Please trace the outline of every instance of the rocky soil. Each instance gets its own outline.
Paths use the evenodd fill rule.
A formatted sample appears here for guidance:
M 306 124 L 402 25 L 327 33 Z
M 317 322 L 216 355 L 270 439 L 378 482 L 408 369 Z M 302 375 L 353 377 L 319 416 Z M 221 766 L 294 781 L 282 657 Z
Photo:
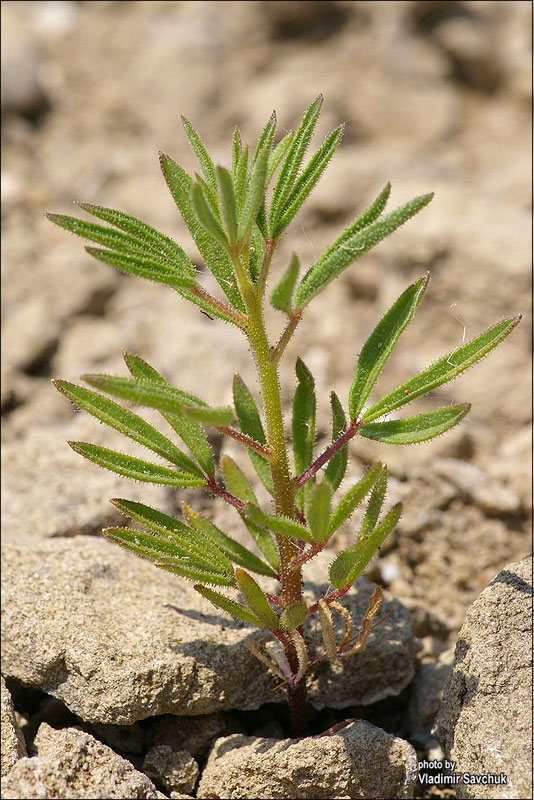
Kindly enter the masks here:
M 530 4 L 525 0 L 338 2 L 13 2 L 2 4 L 2 230 L 3 238 L 2 347 L 2 495 L 5 587 L 3 598 L 2 772 L 4 797 L 256 797 L 371 797 L 374 790 L 391 797 L 530 797 L 526 750 L 511 733 L 520 730 L 528 743 L 530 722 L 523 699 L 529 654 L 528 624 L 532 585 L 529 551 L 530 481 L 530 242 Z M 286 354 L 281 376 L 288 411 L 294 384 L 294 361 L 300 354 L 315 375 L 320 401 L 316 446 L 323 447 L 329 436 L 329 391 L 346 398 L 359 348 L 382 313 L 408 284 L 430 269 L 431 282 L 422 305 L 385 371 L 377 391 L 382 393 L 499 319 L 521 313 L 527 316 L 508 341 L 470 372 L 419 403 L 420 411 L 469 400 L 474 406 L 465 421 L 449 435 L 409 450 L 353 439 L 347 482 L 375 459 L 387 460 L 391 475 L 388 504 L 402 500 L 406 509 L 395 533 L 348 600 L 360 616 L 373 581 L 386 588 L 388 619 L 373 632 L 367 651 L 329 678 L 321 663 L 310 679 L 314 735 L 301 743 L 289 740 L 282 693 L 254 662 L 245 642 L 262 635 L 221 616 L 184 584 L 113 547 L 98 536 L 101 528 L 122 519 L 107 499 L 121 494 L 175 513 L 186 493 L 131 482 L 100 470 L 71 453 L 65 440 L 82 439 L 115 446 L 113 433 L 75 411 L 49 384 L 53 376 L 75 381 L 83 371 L 123 372 L 122 347 L 159 367 L 171 381 L 217 405 L 230 401 L 233 372 L 254 384 L 254 369 L 238 332 L 205 316 L 166 289 L 115 273 L 87 256 L 81 243 L 45 221 L 43 210 L 70 214 L 72 199 L 99 202 L 137 215 L 178 239 L 201 267 L 158 170 L 157 150 L 168 152 L 191 172 L 195 166 L 178 119 L 181 112 L 193 121 L 217 159 L 226 163 L 234 124 L 251 140 L 275 107 L 281 129 L 289 129 L 319 91 L 326 97 L 317 137 L 346 120 L 346 137 L 326 175 L 283 241 L 274 276 L 294 250 L 306 267 L 391 179 L 392 207 L 431 189 L 437 196 L 423 213 L 347 271 L 312 304 Z M 468 773 L 508 772 L 509 788 L 430 786 L 417 780 L 416 761 L 446 758 Z M 193 491 L 188 501 L 238 538 L 246 536 L 233 512 Z M 316 592 L 326 573 L 308 571 L 308 586 Z M 351 524 L 331 547 L 334 552 L 351 539 Z M 268 322 L 274 339 L 283 322 L 275 311 Z M 239 452 L 214 437 L 215 451 Z

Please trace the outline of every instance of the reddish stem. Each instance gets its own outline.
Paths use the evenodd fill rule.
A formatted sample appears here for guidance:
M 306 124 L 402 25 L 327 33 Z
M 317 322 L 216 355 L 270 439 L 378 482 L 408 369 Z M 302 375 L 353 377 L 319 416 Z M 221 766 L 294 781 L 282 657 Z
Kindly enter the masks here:
M 351 588 L 352 584 L 349 584 L 344 587 L 340 589 L 336 590 L 323 598 L 325 603 L 329 604 L 344 596 Z M 310 616 L 317 612 L 319 607 L 318 602 L 308 608 L 307 616 Z
M 261 444 L 250 437 L 233 428 L 224 426 L 217 426 L 216 430 L 220 433 L 239 442 L 263 456 L 269 459 L 272 455 L 272 452 L 270 448 Z
M 209 477 L 206 489 L 212 494 L 220 497 L 239 511 L 244 512 L 245 506 L 243 502 L 222 488 L 213 477 Z
M 363 424 L 356 417 L 350 424 L 346 431 L 340 437 L 330 444 L 320 456 L 312 463 L 310 467 L 299 476 L 295 481 L 295 486 L 298 488 L 302 487 L 322 466 L 329 461 L 331 457 L 337 453 L 356 434 L 358 429 Z

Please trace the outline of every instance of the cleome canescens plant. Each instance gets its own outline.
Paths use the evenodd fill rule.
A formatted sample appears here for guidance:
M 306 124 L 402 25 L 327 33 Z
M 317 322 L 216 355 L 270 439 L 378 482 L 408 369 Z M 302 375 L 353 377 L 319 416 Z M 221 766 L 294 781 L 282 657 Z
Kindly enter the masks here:
M 122 271 L 165 284 L 206 313 L 241 329 L 255 360 L 261 398 L 261 411 L 244 381 L 236 374 L 233 384 L 233 406 L 212 407 L 186 390 L 172 386 L 155 368 L 136 355 L 124 354 L 130 377 L 96 374 L 83 375 L 83 380 L 100 392 L 59 380 L 54 384 L 71 402 L 161 457 L 169 466 L 143 460 L 94 444 L 70 442 L 72 449 L 99 465 L 134 480 L 180 487 L 200 487 L 231 504 L 249 532 L 261 556 L 239 544 L 185 502 L 181 520 L 145 505 L 124 499 L 111 500 L 123 514 L 146 529 L 112 528 L 103 531 L 108 539 L 176 575 L 194 581 L 196 590 L 215 606 L 243 621 L 268 630 L 274 637 L 264 651 L 253 645 L 254 652 L 286 685 L 295 735 L 306 732 L 306 674 L 309 664 L 305 634 L 306 621 L 317 614 L 323 636 L 325 654 L 332 663 L 363 649 L 380 607 L 381 591 L 377 586 L 356 631 L 348 611 L 340 602 L 400 520 L 401 504 L 382 514 L 387 485 L 387 467 L 377 462 L 339 498 L 335 497 L 347 469 L 348 443 L 355 435 L 396 445 L 420 443 L 440 435 L 457 425 L 469 412 L 469 404 L 454 405 L 400 419 L 388 418 L 394 411 L 450 381 L 487 354 L 513 330 L 521 317 L 506 319 L 453 350 L 369 406 L 367 400 L 388 358 L 424 296 L 429 276 L 422 277 L 406 289 L 384 315 L 361 349 L 346 406 L 331 392 L 332 442 L 319 456 L 314 451 L 316 400 L 313 375 L 301 359 L 296 362 L 297 386 L 292 403 L 292 460 L 287 448 L 277 366 L 308 304 L 351 264 L 431 202 L 432 193 L 416 197 L 387 214 L 383 213 L 390 193 L 389 183 L 372 203 L 299 278 L 299 261 L 294 255 L 270 296 L 270 304 L 287 318 L 277 344 L 268 341 L 264 319 L 266 286 L 277 243 L 321 177 L 343 136 L 343 125 L 332 131 L 306 164 L 304 159 L 323 105 L 321 96 L 306 110 L 299 127 L 274 144 L 277 115 L 272 114 L 253 150 L 243 143 L 237 127 L 233 136 L 231 169 L 215 166 L 193 126 L 184 118 L 185 131 L 202 171 L 192 179 L 170 156 L 160 154 L 161 165 L 168 187 L 204 261 L 221 287 L 225 300 L 212 296 L 198 282 L 195 266 L 177 243 L 142 221 L 117 210 L 81 202 L 80 208 L 107 224 L 102 225 L 59 214 L 47 214 L 52 222 L 97 244 L 86 249 L 95 258 Z M 310 606 L 303 600 L 302 566 L 325 548 L 338 530 L 366 499 L 365 514 L 354 543 L 332 560 L 328 577 L 331 589 Z M 210 427 L 240 443 L 248 453 L 258 477 L 272 498 L 272 507 L 260 508 L 254 489 L 237 463 L 224 454 L 217 465 L 204 428 Z M 188 453 L 137 414 L 104 395 L 157 410 L 187 448 Z M 252 573 L 276 579 L 279 589 L 275 595 L 264 591 Z M 332 612 L 340 617 L 344 634 L 336 633 Z

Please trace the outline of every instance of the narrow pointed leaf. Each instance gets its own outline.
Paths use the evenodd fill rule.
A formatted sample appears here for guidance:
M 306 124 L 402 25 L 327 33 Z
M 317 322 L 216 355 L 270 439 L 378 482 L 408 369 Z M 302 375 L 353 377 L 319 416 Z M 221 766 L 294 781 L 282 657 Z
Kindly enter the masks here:
M 297 288 L 296 295 L 296 302 L 299 307 L 303 307 L 353 262 L 363 255 L 392 233 L 423 208 L 431 201 L 433 194 L 428 194 L 416 198 L 399 207 L 386 216 L 381 217 L 346 239 L 328 254 L 322 256 L 308 271 Z
M 238 566 L 235 570 L 235 577 L 239 588 L 247 604 L 254 614 L 260 621 L 264 627 L 271 629 L 279 629 L 278 617 L 271 607 L 263 591 L 254 578 Z
M 240 375 L 235 375 L 233 385 L 233 395 L 236 414 L 241 431 L 245 434 L 261 444 L 266 444 L 266 438 L 257 406 L 252 395 Z M 274 493 L 270 465 L 264 457 L 254 451 L 249 451 L 249 456 L 260 479 L 270 493 Z
M 103 246 L 108 249 L 132 255 L 139 254 L 148 257 L 153 256 L 157 261 L 165 258 L 163 251 L 148 240 L 139 239 L 129 234 L 107 227 L 66 215 L 47 213 L 47 218 L 55 224 L 74 234 Z
M 206 536 L 202 531 L 194 530 L 179 520 L 142 503 L 115 497 L 111 502 L 122 513 L 155 533 L 158 537 L 166 539 L 171 542 L 179 551 L 179 556 L 191 558 L 203 564 L 206 569 L 233 575 L 233 567 L 231 562 L 221 549 L 214 542 L 212 538 Z
M 248 502 L 245 506 L 245 513 L 253 522 L 260 526 L 265 527 L 274 532 L 295 539 L 310 542 L 314 541 L 313 535 L 309 529 L 298 522 L 289 518 L 283 516 L 269 515 L 264 512 L 257 506 Z
M 279 619 L 280 627 L 286 630 L 293 630 L 298 628 L 305 622 L 307 615 L 307 606 L 305 602 L 301 601 L 291 605 L 283 611 Z
M 273 111 L 259 138 L 254 151 L 252 162 L 255 163 L 263 150 L 266 150 L 268 154 L 270 153 L 277 122 L 276 112 Z
M 153 560 L 157 560 L 163 557 L 179 557 L 183 556 L 183 549 L 178 547 L 171 541 L 160 538 L 151 534 L 144 533 L 137 530 L 126 528 L 107 528 L 103 530 L 103 535 L 111 541 L 133 552 L 142 557 Z M 203 568 L 207 567 L 195 559 L 195 565 Z
M 380 547 L 395 527 L 402 513 L 402 505 L 399 503 L 391 509 L 381 522 L 372 532 L 366 540 L 361 540 L 355 545 L 337 556 L 331 564 L 329 573 L 330 581 L 335 588 L 341 588 L 356 581 L 378 551 Z
M 216 185 L 215 168 L 213 162 L 206 149 L 200 137 L 189 121 L 182 115 L 182 122 L 193 152 L 197 158 L 205 178 L 209 186 L 215 191 Z
M 285 156 L 274 190 L 269 219 L 269 229 L 271 237 L 275 238 L 281 232 L 280 219 L 288 197 L 296 180 L 320 114 L 323 101 L 322 95 L 310 105 L 303 117 L 300 125 L 293 138 Z
M 243 605 L 234 601 L 222 594 L 216 591 L 200 585 L 195 585 L 195 590 L 209 601 L 216 607 L 225 611 L 235 617 L 247 623 L 255 625 L 259 627 L 264 627 L 259 619 L 247 608 Z
M 197 217 L 206 230 L 213 239 L 225 248 L 228 243 L 227 236 L 212 210 L 201 185 L 197 183 L 193 185 L 192 194 L 192 204 Z
M 243 150 L 243 146 L 241 134 L 238 126 L 236 125 L 234 129 L 232 143 L 232 171 L 234 179 L 236 178 L 239 160 L 241 156 Z
M 232 562 L 252 571 L 258 574 L 270 576 L 274 576 L 275 572 L 259 558 L 222 531 L 210 521 L 184 503 L 183 509 L 188 521 L 195 529 L 204 534 L 206 538 L 211 540 L 221 551 L 227 555 Z
M 168 260 L 180 267 L 183 272 L 194 279 L 196 269 L 181 247 L 173 240 L 137 218 L 120 211 L 93 204 L 78 202 L 78 206 L 94 216 L 123 231 L 143 243 L 146 248 L 165 255 Z
M 366 495 L 371 489 L 378 479 L 382 468 L 381 464 L 377 463 L 370 468 L 361 480 L 352 486 L 345 494 L 334 511 L 331 517 L 328 528 L 328 535 L 333 534 L 351 515 L 355 509 L 362 501 Z
M 193 182 L 189 175 L 171 158 L 164 154 L 160 154 L 161 167 L 169 189 L 178 208 L 196 244 L 199 251 L 233 307 L 243 313 L 247 312 L 241 296 L 229 257 L 224 247 L 214 240 L 207 232 L 199 221 L 194 211 L 191 198 Z
M 219 203 L 223 225 L 227 241 L 231 245 L 235 245 L 237 241 L 237 211 L 232 178 L 228 170 L 221 166 L 216 166 L 216 175 Z
M 366 539 L 376 526 L 379 518 L 385 497 L 387 488 L 387 467 L 384 466 L 380 476 L 371 493 L 359 533 L 359 539 Z
M 206 485 L 205 479 L 189 473 L 181 472 L 133 457 L 102 447 L 93 444 L 81 442 L 68 442 L 73 450 L 96 464 L 126 477 L 144 482 L 185 487 Z
M 170 412 L 181 411 L 184 406 L 191 406 L 209 408 L 205 402 L 191 394 L 171 386 L 171 385 L 143 379 L 139 380 L 104 374 L 87 374 L 82 376 L 83 380 L 96 388 L 123 399 L 142 405 Z
M 268 562 L 272 566 L 274 570 L 278 571 L 280 567 L 280 559 L 277 547 L 272 534 L 268 529 L 255 523 L 244 514 L 240 514 L 241 518 L 253 540 Z
M 196 283 L 193 278 L 180 272 L 157 260 L 140 255 L 128 255 L 93 247 L 86 247 L 86 252 L 97 260 L 107 265 L 112 266 L 122 272 L 165 284 L 178 291 L 184 288 L 192 288 Z
M 312 463 L 315 432 L 316 408 L 315 383 L 312 374 L 299 357 L 296 366 L 297 377 L 299 382 L 294 395 L 292 425 L 293 445 L 295 468 L 297 476 L 305 471 Z
M 277 168 L 285 156 L 295 137 L 295 131 L 289 131 L 273 149 L 269 157 L 268 163 L 266 184 L 269 184 Z
M 325 470 L 325 477 L 330 483 L 334 492 L 338 489 L 344 477 L 346 471 L 348 459 L 348 445 L 344 445 L 340 450 L 331 457 Z M 347 429 L 347 422 L 343 408 L 335 392 L 332 392 L 330 397 L 332 414 L 332 442 L 338 439 Z
M 202 477 L 202 474 L 194 462 L 177 448 L 171 441 L 143 419 L 134 413 L 123 408 L 115 402 L 92 391 L 65 381 L 53 381 L 56 388 L 78 407 L 83 409 L 111 427 L 153 451 L 185 471 Z
M 427 286 L 429 278 L 429 272 L 426 277 L 422 278 L 407 288 L 394 303 L 368 338 L 361 351 L 349 397 L 349 408 L 351 420 L 356 418 L 362 409 L 378 377 L 397 342 L 401 334 L 413 317 L 417 307 L 421 301 Z
M 359 433 L 366 438 L 397 445 L 405 445 L 419 443 L 432 439 L 445 433 L 464 419 L 470 409 L 470 404 L 462 404 L 457 406 L 441 408 L 431 412 L 421 414 L 407 419 L 397 420 L 392 420 L 364 425 L 359 429 Z
M 315 541 L 320 542 L 327 536 L 330 513 L 330 509 L 332 494 L 332 489 L 328 481 L 316 484 L 312 486 L 306 499 L 306 516 L 307 524 L 311 531 Z
M 234 417 L 233 409 L 229 406 L 213 408 L 208 408 L 192 406 L 183 406 L 182 413 L 193 420 L 214 426 L 228 426 Z
M 226 586 L 235 586 L 235 578 L 232 576 L 224 575 L 220 573 L 208 571 L 196 566 L 195 562 L 185 559 L 173 558 L 175 559 L 161 559 L 155 562 L 155 566 L 173 574 L 194 581 L 201 581 L 207 584 Z
M 293 304 L 292 300 L 294 289 L 297 280 L 300 267 L 299 261 L 297 255 L 293 254 L 288 266 L 284 272 L 280 280 L 273 290 L 270 300 L 272 306 L 276 309 L 284 312 L 290 316 Z
M 251 278 L 254 284 L 257 282 L 258 277 L 265 255 L 266 249 L 264 237 L 256 223 L 252 226 L 249 254 L 249 269 Z
M 213 476 L 215 472 L 215 467 L 212 450 L 207 436 L 200 424 L 180 413 L 160 412 L 186 445 L 206 473 Z M 128 368 L 135 378 L 149 380 L 171 388 L 167 381 L 152 367 L 142 359 L 130 353 L 123 353 Z
M 240 217 L 239 226 L 239 242 L 247 241 L 261 207 L 265 193 L 267 169 L 269 152 L 265 146 L 258 155 L 254 163 L 251 173 Z
M 344 130 L 343 124 L 329 134 L 322 145 L 314 155 L 296 182 L 287 200 L 278 226 L 282 230 L 288 226 L 300 209 L 316 185 L 331 159 L 342 139 Z
M 237 163 L 234 175 L 234 188 L 237 208 L 240 216 L 245 199 L 247 188 L 248 167 L 249 155 L 249 151 L 248 146 L 243 149 L 240 155 L 239 159 Z
M 225 454 L 220 458 L 220 465 L 223 476 L 226 489 L 237 498 L 244 502 L 251 502 L 256 504 L 257 500 L 253 489 L 243 472 L 231 457 Z
M 474 339 L 433 363 L 430 367 L 410 379 L 380 400 L 365 413 L 363 419 L 365 423 L 371 422 L 377 418 L 392 411 L 450 381 L 481 359 L 508 336 L 520 321 L 521 315 L 498 323 Z

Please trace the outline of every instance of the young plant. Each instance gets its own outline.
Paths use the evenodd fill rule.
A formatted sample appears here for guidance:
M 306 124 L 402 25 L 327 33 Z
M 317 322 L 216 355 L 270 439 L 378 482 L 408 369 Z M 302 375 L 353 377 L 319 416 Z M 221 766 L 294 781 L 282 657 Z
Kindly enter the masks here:
M 204 261 L 220 285 L 225 300 L 208 293 L 199 282 L 195 267 L 179 244 L 133 216 L 103 206 L 79 203 L 82 209 L 105 224 L 49 213 L 52 222 L 98 245 L 85 248 L 91 256 L 122 271 L 166 284 L 206 313 L 240 329 L 255 360 L 261 398 L 261 410 L 240 375 L 233 382 L 233 406 L 212 407 L 186 390 L 173 387 L 155 368 L 131 352 L 124 355 L 130 377 L 91 373 L 82 377 L 92 390 L 59 380 L 54 384 L 71 402 L 160 456 L 168 465 L 142 460 L 91 443 L 69 442 L 75 451 L 104 468 L 140 481 L 179 487 L 200 487 L 230 504 L 247 528 L 261 556 L 241 545 L 184 502 L 182 520 L 126 498 L 112 500 L 122 513 L 145 529 L 109 528 L 103 532 L 108 539 L 176 575 L 194 581 L 195 589 L 215 606 L 243 621 L 268 630 L 274 638 L 264 652 L 254 645 L 254 653 L 286 684 L 295 735 L 306 731 L 306 674 L 309 664 L 305 634 L 306 622 L 316 614 L 321 624 L 325 655 L 333 663 L 363 648 L 380 605 L 381 591 L 377 587 L 357 633 L 349 613 L 339 601 L 357 580 L 400 519 L 401 504 L 382 514 L 387 484 L 387 466 L 377 463 L 335 499 L 347 468 L 348 443 L 355 435 L 400 446 L 431 440 L 457 425 L 469 412 L 470 404 L 459 404 L 401 419 L 387 418 L 393 412 L 455 378 L 507 337 L 521 318 L 505 319 L 446 355 L 370 405 L 365 405 L 385 364 L 425 294 L 429 274 L 410 285 L 388 309 L 361 349 L 346 407 L 331 392 L 332 442 L 319 456 L 314 452 L 316 408 L 315 380 L 303 360 L 297 359 L 292 419 L 293 463 L 288 453 L 278 376 L 278 364 L 308 304 L 350 265 L 431 202 L 432 194 L 421 195 L 384 214 L 390 191 L 389 182 L 374 201 L 299 278 L 299 261 L 294 255 L 271 294 L 269 303 L 287 318 L 276 344 L 268 342 L 264 319 L 266 288 L 273 256 L 282 235 L 311 193 L 343 138 L 343 125 L 331 132 L 308 161 L 304 161 L 323 105 L 321 96 L 310 105 L 297 128 L 275 144 L 276 114 L 272 114 L 253 149 L 244 144 L 236 127 L 233 138 L 231 168 L 215 165 L 193 126 L 184 118 L 185 131 L 202 171 L 191 178 L 169 155 L 159 155 L 167 185 Z M 329 571 L 330 590 L 309 607 L 303 598 L 302 566 L 324 549 L 341 526 L 367 498 L 363 521 L 353 544 L 334 558 Z M 273 507 L 261 508 L 251 484 L 237 463 L 224 454 L 217 465 L 205 431 L 209 427 L 240 443 L 248 453 L 259 479 L 273 498 Z M 105 395 L 159 411 L 189 452 L 135 413 Z M 277 579 L 278 593 L 266 593 L 252 574 Z M 343 635 L 335 634 L 332 610 L 342 619 Z

